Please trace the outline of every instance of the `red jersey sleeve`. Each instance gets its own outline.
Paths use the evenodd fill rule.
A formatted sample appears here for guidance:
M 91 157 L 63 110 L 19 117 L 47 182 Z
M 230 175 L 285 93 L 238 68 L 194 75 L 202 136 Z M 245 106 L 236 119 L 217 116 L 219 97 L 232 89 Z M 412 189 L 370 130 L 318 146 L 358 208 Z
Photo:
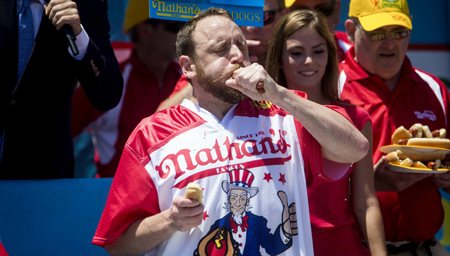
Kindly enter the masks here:
M 96 245 L 102 246 L 113 244 L 119 237 L 135 220 L 154 215 L 160 212 L 158 201 L 158 195 L 155 188 L 155 184 L 141 162 L 127 144 L 124 150 L 108 196 L 107 202 L 94 237 L 92 243 Z
M 207 122 L 181 105 L 177 105 L 157 113 L 142 120 L 130 136 L 126 144 L 113 180 L 105 207 L 94 237 L 92 243 L 96 245 L 103 246 L 113 244 L 120 236 L 135 220 L 144 218 L 155 215 L 161 212 L 159 205 L 159 196 L 154 182 L 150 175 L 145 167 L 151 161 L 150 156 L 151 152 L 161 147 L 172 138 L 188 130 Z

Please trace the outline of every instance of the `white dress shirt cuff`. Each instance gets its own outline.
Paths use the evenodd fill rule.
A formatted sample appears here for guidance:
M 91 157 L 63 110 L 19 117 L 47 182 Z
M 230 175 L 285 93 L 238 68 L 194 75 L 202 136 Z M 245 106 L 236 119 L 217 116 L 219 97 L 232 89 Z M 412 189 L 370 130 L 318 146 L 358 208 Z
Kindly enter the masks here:
M 76 40 L 75 42 L 78 48 L 79 52 L 80 53 L 76 56 L 74 56 L 69 46 L 68 48 L 69 54 L 77 60 L 82 60 L 86 54 L 89 42 L 89 37 L 84 29 L 82 25 L 81 26 L 82 30 L 80 34 L 76 36 Z
M 284 233 L 282 227 L 280 227 L 280 236 L 282 241 L 285 245 L 288 244 L 291 239 L 291 237 L 287 237 Z

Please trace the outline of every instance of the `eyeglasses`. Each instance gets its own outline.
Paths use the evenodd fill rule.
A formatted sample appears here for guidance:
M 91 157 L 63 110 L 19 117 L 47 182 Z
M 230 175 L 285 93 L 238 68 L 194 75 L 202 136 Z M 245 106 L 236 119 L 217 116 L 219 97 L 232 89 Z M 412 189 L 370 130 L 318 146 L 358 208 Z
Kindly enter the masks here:
M 264 26 L 272 24 L 274 22 L 276 13 L 277 13 L 283 10 L 284 9 L 279 9 L 277 10 L 263 11 L 263 24 Z
M 406 29 L 402 29 L 404 30 L 398 30 L 390 32 L 368 32 L 364 30 L 363 30 L 366 34 L 369 39 L 375 42 L 381 41 L 385 39 L 387 36 L 387 34 L 390 34 L 391 38 L 395 40 L 397 40 L 405 38 L 409 36 L 410 34 L 410 30 Z

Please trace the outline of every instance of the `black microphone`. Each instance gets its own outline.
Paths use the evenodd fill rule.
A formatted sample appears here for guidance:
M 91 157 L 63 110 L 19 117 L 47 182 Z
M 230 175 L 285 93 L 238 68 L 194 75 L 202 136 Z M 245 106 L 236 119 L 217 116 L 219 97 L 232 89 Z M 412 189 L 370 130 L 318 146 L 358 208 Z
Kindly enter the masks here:
M 68 42 L 70 48 L 74 56 L 78 55 L 79 53 L 78 47 L 77 46 L 75 42 L 76 40 L 73 30 L 71 26 L 67 24 L 66 24 L 62 26 L 63 31 Z M 48 4 L 51 0 L 46 0 L 44 1 Z
M 61 28 L 63 29 L 67 40 L 70 48 L 74 56 L 78 55 L 79 53 L 78 47 L 77 46 L 75 42 L 76 40 L 73 30 L 71 26 L 67 24 L 66 24 Z

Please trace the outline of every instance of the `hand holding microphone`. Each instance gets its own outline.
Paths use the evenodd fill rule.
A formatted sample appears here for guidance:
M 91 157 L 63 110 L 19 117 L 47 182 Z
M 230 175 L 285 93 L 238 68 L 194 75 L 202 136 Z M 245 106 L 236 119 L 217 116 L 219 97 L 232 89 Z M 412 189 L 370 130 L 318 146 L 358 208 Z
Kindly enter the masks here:
M 58 31 L 62 28 L 65 34 L 66 38 L 74 56 L 78 55 L 79 51 L 77 46 L 75 42 L 76 38 L 75 36 L 81 33 L 82 29 L 77 7 L 76 3 L 70 0 L 45 0 L 47 4 L 44 6 L 46 14 L 52 22 Z

